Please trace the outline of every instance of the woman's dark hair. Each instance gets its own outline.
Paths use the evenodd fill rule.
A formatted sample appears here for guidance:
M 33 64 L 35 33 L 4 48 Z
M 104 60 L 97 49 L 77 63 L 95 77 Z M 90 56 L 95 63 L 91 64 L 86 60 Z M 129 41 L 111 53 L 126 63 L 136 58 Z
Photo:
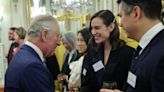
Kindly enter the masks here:
M 103 23 L 107 26 L 108 26 L 112 23 L 116 24 L 115 25 L 115 26 L 114 30 L 110 33 L 109 42 L 111 43 L 112 47 L 112 49 L 115 49 L 123 45 L 124 44 L 125 44 L 119 37 L 119 30 L 117 22 L 116 23 L 115 18 L 113 14 L 110 10 L 101 10 L 99 11 L 92 16 L 90 20 L 90 26 L 89 30 L 91 31 L 92 29 L 91 25 L 91 21 L 95 18 L 99 18 L 102 19 Z M 93 47 L 94 47 L 98 48 L 100 46 L 96 44 L 94 38 L 92 37 L 91 43 Z
M 82 37 L 83 37 L 86 44 L 88 46 L 90 38 L 91 38 L 91 34 L 90 33 L 89 28 L 83 28 L 83 29 L 78 31 L 77 34 L 81 33 Z M 87 50 L 86 49 L 86 51 L 87 51 Z
M 86 44 L 88 44 L 89 40 L 90 40 L 91 36 L 89 29 L 90 28 L 83 28 L 83 29 L 78 31 L 77 34 L 81 33 L 81 34 L 83 37 Z

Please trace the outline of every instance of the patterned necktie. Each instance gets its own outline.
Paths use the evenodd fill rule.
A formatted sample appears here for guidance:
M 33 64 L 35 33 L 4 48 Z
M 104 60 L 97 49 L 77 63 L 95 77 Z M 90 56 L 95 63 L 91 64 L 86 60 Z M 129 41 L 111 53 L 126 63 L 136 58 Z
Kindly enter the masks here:
M 137 62 L 138 64 L 138 59 L 140 52 L 142 49 L 139 45 L 138 46 L 135 51 L 134 54 L 132 61 L 131 67 L 131 71 L 134 72 L 136 71 L 138 65 Z
M 143 49 L 138 45 L 134 53 L 134 58 L 137 59 L 140 54 L 140 51 Z
M 44 66 L 47 67 L 46 64 L 46 57 L 43 62 L 42 60 Z

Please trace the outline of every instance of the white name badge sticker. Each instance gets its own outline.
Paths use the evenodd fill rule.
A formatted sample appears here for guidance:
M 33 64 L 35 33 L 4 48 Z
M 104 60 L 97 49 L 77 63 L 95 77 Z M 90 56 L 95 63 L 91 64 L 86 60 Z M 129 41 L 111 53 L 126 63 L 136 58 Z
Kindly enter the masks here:
M 104 66 L 102 62 L 102 60 L 100 60 L 91 66 L 93 67 L 93 68 L 95 72 L 96 72 L 104 68 Z
M 129 70 L 128 74 L 127 83 L 133 87 L 134 89 L 136 85 L 137 76 L 131 72 Z
M 82 74 L 85 76 L 86 76 L 87 71 L 84 67 Z

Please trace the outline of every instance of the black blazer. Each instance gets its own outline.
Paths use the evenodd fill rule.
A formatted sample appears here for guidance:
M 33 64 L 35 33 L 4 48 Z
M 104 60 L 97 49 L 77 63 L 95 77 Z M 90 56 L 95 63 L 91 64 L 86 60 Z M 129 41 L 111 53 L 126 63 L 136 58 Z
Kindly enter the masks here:
M 69 69 L 68 58 L 69 57 L 68 54 L 67 54 L 63 64 L 61 73 L 63 73 L 67 75 L 69 75 L 71 70 Z M 77 50 L 73 53 L 73 54 L 72 58 L 70 62 L 70 63 L 78 59 L 79 58 L 79 54 Z
M 164 92 L 164 30 L 163 30 L 157 34 L 146 47 L 141 54 L 137 59 L 133 59 L 132 64 L 132 66 L 135 62 L 135 65 L 131 67 L 130 71 L 134 73 L 137 77 L 136 83 L 136 87 L 134 88 L 129 85 L 126 91 L 127 92 Z
M 127 76 L 130 65 L 132 54 L 133 56 L 134 49 L 128 46 L 125 45 L 115 50 L 112 50 L 110 54 L 108 62 L 104 67 L 96 72 L 94 70 L 93 65 L 98 62 L 101 61 L 103 63 L 102 61 L 104 61 L 104 50 L 103 45 L 97 52 L 93 51 L 95 50 L 89 49 L 88 53 L 85 58 L 84 60 L 82 73 L 81 78 L 81 92 L 99 92 L 99 91 L 102 87 L 103 80 L 104 81 L 116 81 L 117 83 L 117 88 L 121 90 L 123 89 L 124 82 L 125 84 L 126 82 Z
M 47 57 L 46 58 L 46 65 L 52 76 L 55 81 L 57 79 L 57 75 L 58 75 L 60 71 L 59 70 L 59 65 L 55 54 L 51 55 L 53 56 Z
M 6 58 L 7 58 L 8 64 L 9 64 L 13 56 L 13 52 L 14 48 L 18 47 L 20 45 L 16 42 L 13 42 L 10 46 L 10 48 L 8 54 Z

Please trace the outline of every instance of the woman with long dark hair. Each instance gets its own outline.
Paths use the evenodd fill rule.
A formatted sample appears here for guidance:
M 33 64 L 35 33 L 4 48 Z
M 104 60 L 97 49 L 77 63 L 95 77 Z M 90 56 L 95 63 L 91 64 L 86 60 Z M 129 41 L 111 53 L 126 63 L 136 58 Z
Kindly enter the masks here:
M 79 59 L 74 62 L 73 61 L 70 65 L 71 73 L 70 71 L 69 86 L 69 90 L 72 91 L 76 89 L 79 89 L 81 84 L 81 74 L 83 61 L 85 57 L 86 53 L 87 55 L 88 48 L 88 44 L 91 37 L 91 35 L 89 31 L 89 28 L 84 28 L 82 29 L 77 32 L 77 43 L 76 41 L 77 45 L 77 49 L 79 53 Z
M 86 56 L 83 65 L 82 76 L 81 90 L 79 91 L 84 92 L 99 92 L 103 85 L 103 82 L 107 82 L 112 81 L 116 83 L 117 85 L 116 89 L 123 89 L 123 84 L 126 83 L 126 80 L 130 64 L 131 59 L 134 49 L 126 45 L 124 41 L 122 41 L 119 37 L 119 29 L 115 18 L 111 11 L 107 10 L 103 10 L 99 11 L 92 16 L 90 20 L 90 31 L 92 35 L 91 43 L 90 43 L 87 55 Z

